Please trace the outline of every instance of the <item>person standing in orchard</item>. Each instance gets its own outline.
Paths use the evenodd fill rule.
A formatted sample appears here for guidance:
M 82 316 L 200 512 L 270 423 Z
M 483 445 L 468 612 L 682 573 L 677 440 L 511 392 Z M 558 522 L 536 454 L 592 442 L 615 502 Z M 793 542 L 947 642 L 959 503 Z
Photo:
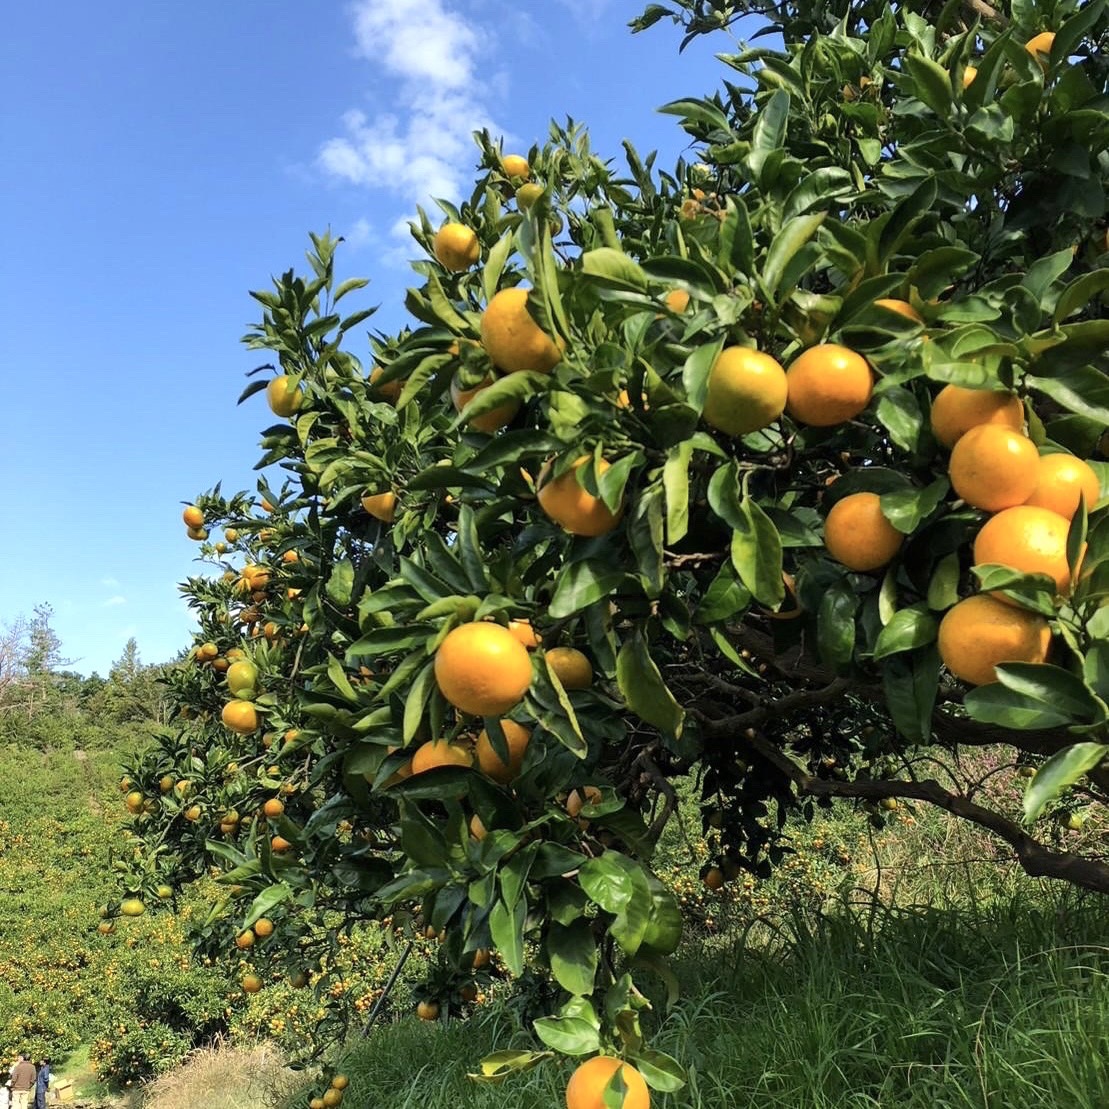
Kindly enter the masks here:
M 24 1053 L 20 1053 L 18 1059 L 11 1072 L 11 1103 L 12 1109 L 31 1109 L 32 1096 L 37 1080 L 37 1070 Z
M 48 1091 L 51 1074 L 50 1063 L 48 1059 L 44 1058 L 39 1062 L 34 1089 L 34 1109 L 46 1109 Z

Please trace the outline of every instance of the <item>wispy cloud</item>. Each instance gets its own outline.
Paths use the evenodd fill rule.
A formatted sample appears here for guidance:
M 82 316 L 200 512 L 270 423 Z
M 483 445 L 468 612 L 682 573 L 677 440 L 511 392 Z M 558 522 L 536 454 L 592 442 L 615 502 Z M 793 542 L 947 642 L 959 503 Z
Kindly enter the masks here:
M 111 589 L 118 588 L 121 583 L 113 577 L 106 577 L 101 579 L 101 584 L 106 587 Z
M 326 175 L 345 182 L 390 191 L 411 204 L 426 203 L 433 196 L 459 201 L 475 155 L 470 133 L 481 126 L 496 130 L 480 90 L 490 90 L 491 76 L 479 68 L 491 37 L 487 29 L 467 19 L 443 0 L 357 0 L 352 9 L 357 54 L 373 62 L 378 79 L 372 90 L 375 100 L 391 105 L 389 111 L 371 114 L 354 108 L 343 115 L 343 133 L 324 142 L 317 163 Z M 364 242 L 372 239 L 372 228 L 362 220 L 355 232 Z
M 116 594 L 102 602 L 101 607 L 114 607 L 126 604 L 128 599 L 122 595 Z

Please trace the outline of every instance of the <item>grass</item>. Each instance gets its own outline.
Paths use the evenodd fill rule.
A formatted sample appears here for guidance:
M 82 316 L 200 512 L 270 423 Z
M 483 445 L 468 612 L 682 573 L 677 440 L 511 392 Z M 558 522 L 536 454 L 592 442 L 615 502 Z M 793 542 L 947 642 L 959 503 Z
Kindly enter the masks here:
M 182 1065 L 160 1077 L 144 1088 L 142 1102 L 143 1109 L 240 1109 L 275 1104 L 290 1087 L 292 1078 L 278 1052 L 267 1043 L 244 1048 L 221 1043 L 213 1047 L 192 1053 Z
M 1067 893 L 964 909 L 904 911 L 890 907 L 785 921 L 761 937 L 753 930 L 723 958 L 720 947 L 691 954 L 674 967 L 683 985 L 683 1000 L 653 1029 L 652 1046 L 678 1056 L 690 1070 L 687 1089 L 652 1102 L 667 1109 L 881 1109 L 1042 1109 L 1046 1106 L 1104 1109 L 1109 1081 L 1109 904 Z M 572 1064 L 551 1060 L 498 1086 L 473 1085 L 464 1075 L 488 1051 L 535 1045 L 502 1008 L 470 1022 L 431 1027 L 410 1020 L 378 1028 L 342 1060 L 341 1067 L 353 1080 L 344 1105 L 388 1109 L 520 1109 L 560 1105 Z M 302 1093 L 286 1105 L 303 1106 L 309 1095 Z

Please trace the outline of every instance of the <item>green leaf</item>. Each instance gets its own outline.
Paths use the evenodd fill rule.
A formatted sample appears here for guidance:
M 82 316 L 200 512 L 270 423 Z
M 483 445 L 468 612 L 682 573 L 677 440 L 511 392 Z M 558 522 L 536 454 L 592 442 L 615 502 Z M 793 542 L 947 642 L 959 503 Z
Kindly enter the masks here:
M 810 241 L 826 218 L 827 213 L 822 212 L 796 217 L 786 222 L 773 240 L 767 254 L 761 277 L 761 283 L 769 299 L 776 303 L 782 300 L 780 287 L 789 264 L 801 249 Z
M 1065 287 L 1056 303 L 1053 318 L 1054 324 L 1060 324 L 1073 314 L 1084 309 L 1094 296 L 1109 288 L 1109 268 L 1103 268 L 1080 276 Z M 1070 254 L 1069 249 L 1065 253 Z
M 1070 724 L 1072 720 L 1069 714 L 1062 712 L 997 683 L 992 683 L 969 690 L 964 700 L 965 707 L 972 718 L 985 723 L 993 723 L 1020 730 L 1050 729 Z
M 954 552 L 943 557 L 937 565 L 928 586 L 927 599 L 928 607 L 934 611 L 943 611 L 954 605 L 958 600 L 958 586 L 960 575 L 960 562 L 958 553 Z
M 881 670 L 885 699 L 896 728 L 903 737 L 914 742 L 927 742 L 932 733 L 931 722 L 934 705 L 937 694 L 941 662 L 939 654 L 935 647 L 928 647 L 909 654 L 895 654 L 883 660 Z
M 592 993 L 595 987 L 595 977 L 599 960 L 599 955 L 589 920 L 579 919 L 567 925 L 554 922 L 550 925 L 547 938 L 547 949 L 552 974 L 557 982 L 572 995 L 587 995 Z
M 746 276 L 752 276 L 754 269 L 754 237 L 747 208 L 741 198 L 734 196 L 727 196 L 725 203 L 725 218 L 721 224 L 718 256 L 718 260 L 721 265 Z
M 935 619 L 922 603 L 898 610 L 878 635 L 873 654 L 873 659 L 878 660 L 890 655 L 914 649 L 935 641 L 937 627 Z
M 934 176 L 929 175 L 913 192 L 899 203 L 881 229 L 877 244 L 877 257 L 880 265 L 885 266 L 904 241 L 915 224 L 924 216 L 934 210 L 937 196 L 937 184 Z
M 666 542 L 672 545 L 680 541 L 688 533 L 689 467 L 694 446 L 687 440 L 669 449 L 663 471 L 663 481 L 666 504 Z
M 657 109 L 658 113 L 674 115 L 691 122 L 703 124 L 713 129 L 731 134 L 730 124 L 727 117 L 720 108 L 705 100 L 679 99 L 668 103 Z
M 584 252 L 581 258 L 582 269 L 585 274 L 602 279 L 610 283 L 638 291 L 646 291 L 649 285 L 648 275 L 635 261 L 622 252 L 609 247 L 602 247 Z
M 1065 748 L 1050 756 L 1040 767 L 1029 785 L 1023 800 L 1023 809 L 1026 822 L 1031 823 L 1041 814 L 1046 806 L 1060 795 L 1063 791 L 1101 763 L 1109 754 L 1109 745 L 1084 741 Z
M 755 598 L 770 608 L 776 608 L 784 598 L 783 564 L 781 539 L 772 521 L 751 497 L 746 497 L 739 506 L 742 514 L 741 526 L 733 531 L 730 554 L 741 580 Z
M 538 1037 L 548 1046 L 554 1050 L 565 1055 L 578 1056 L 594 1054 L 601 1050 L 600 1035 L 598 1029 L 584 1019 L 573 1017 L 545 1017 L 534 1021 L 533 1026 Z
M 480 1063 L 480 1073 L 468 1073 L 467 1077 L 472 1081 L 480 1083 L 499 1083 L 509 1076 L 531 1069 L 544 1060 L 552 1057 L 550 1052 L 518 1050 L 503 1050 L 484 1057 Z
M 940 477 L 924 489 L 911 489 L 895 491 L 882 494 L 880 500 L 882 515 L 902 534 L 909 535 L 941 504 L 950 488 L 949 480 Z
M 917 97 L 931 108 L 938 115 L 945 120 L 950 116 L 953 99 L 950 73 L 930 58 L 917 54 L 907 53 L 900 59 L 913 80 Z
M 1101 370 L 1089 364 L 1066 369 L 1050 376 L 1026 375 L 1025 382 L 1028 386 L 1041 392 L 1068 410 L 1099 421 L 1103 424 L 1109 424 L 1109 377 Z
M 482 270 L 482 288 L 485 296 L 486 302 L 491 301 L 499 289 L 504 268 L 508 258 L 515 248 L 515 230 L 509 229 L 490 250 L 485 265 Z
M 565 567 L 559 577 L 557 585 L 549 607 L 549 614 L 554 619 L 563 619 L 613 594 L 621 585 L 625 577 L 625 571 L 600 559 L 587 559 Z
M 746 610 L 751 603 L 752 597 L 749 590 L 743 585 L 733 564 L 729 561 L 724 563 L 703 596 L 694 614 L 694 622 L 702 624 L 714 624 L 728 619 Z
M 410 687 L 405 701 L 402 738 L 405 745 L 409 744 L 416 735 L 420 728 L 428 700 L 437 688 L 434 673 L 433 659 L 426 664 Z
M 663 514 L 661 485 L 657 482 L 641 492 L 635 500 L 627 531 L 645 593 L 649 599 L 656 600 L 663 592 L 666 582 L 666 571 L 663 559 Z
M 708 379 L 714 364 L 724 345 L 724 338 L 720 337 L 715 342 L 697 347 L 688 357 L 683 366 L 682 379 L 689 402 L 699 412 L 703 409 L 708 389 Z
M 476 418 L 514 401 L 524 402 L 532 397 L 548 393 L 551 386 L 550 375 L 531 371 L 523 371 L 505 375 L 479 391 L 454 418 L 452 428 L 464 426 L 470 423 Z
M 653 725 L 666 735 L 675 738 L 680 738 L 685 714 L 666 685 L 652 656 L 642 629 L 637 627 L 632 636 L 621 645 L 617 658 L 617 682 L 629 709 L 646 722 Z
M 747 160 L 752 174 L 761 185 L 761 171 L 767 159 L 775 152 L 784 148 L 788 125 L 791 100 L 789 93 L 782 89 L 777 89 L 762 106 L 758 113 L 752 138 L 752 148 Z
M 259 918 L 267 916 L 278 906 L 293 896 L 293 889 L 283 881 L 269 886 L 257 894 L 243 923 L 243 928 L 248 928 L 256 922 Z
M 855 616 L 858 600 L 854 592 L 846 582 L 840 581 L 826 590 L 821 601 L 817 619 L 817 638 L 820 655 L 825 662 L 838 669 L 846 666 L 853 657 L 856 635 Z
M 339 606 L 344 608 L 351 604 L 355 573 L 353 564 L 349 559 L 343 559 L 334 565 L 326 587 L 327 596 Z
M 649 1087 L 664 1093 L 675 1092 L 683 1088 L 687 1080 L 686 1072 L 679 1062 L 667 1054 L 654 1050 L 643 1050 L 636 1054 L 633 1062 Z
M 519 976 L 524 970 L 524 929 L 527 913 L 527 900 L 522 898 L 510 910 L 500 898 L 494 905 L 489 916 L 489 927 L 492 940 L 505 964 L 513 975 Z
M 1079 677 L 1060 667 L 1048 664 L 1018 663 L 998 664 L 996 671 L 999 680 L 1006 688 L 1024 696 L 1031 702 L 1037 702 L 1057 712 L 1066 714 L 1073 722 L 1092 723 L 1104 718 L 1104 711 Z
M 327 669 L 328 678 L 339 693 L 348 701 L 356 705 L 359 701 L 359 695 L 354 691 L 341 662 L 335 655 L 328 656 Z
M 884 391 L 879 398 L 876 408 L 876 414 L 879 421 L 888 431 L 893 442 L 904 450 L 912 452 L 916 451 L 924 424 L 924 420 L 919 403 L 911 391 L 901 386 L 894 386 Z

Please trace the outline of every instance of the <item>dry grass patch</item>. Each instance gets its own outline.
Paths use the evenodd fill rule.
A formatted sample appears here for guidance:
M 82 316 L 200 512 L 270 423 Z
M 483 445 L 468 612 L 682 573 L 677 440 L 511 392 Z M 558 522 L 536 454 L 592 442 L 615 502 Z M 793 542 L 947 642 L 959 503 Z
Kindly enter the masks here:
M 261 1043 L 251 1047 L 238 1047 L 219 1042 L 215 1046 L 193 1052 L 181 1066 L 162 1076 L 144 1088 L 141 1109 L 241 1109 L 246 1106 L 256 1109 L 280 1104 L 304 1080 L 286 1068 L 283 1057 L 272 1044 Z

